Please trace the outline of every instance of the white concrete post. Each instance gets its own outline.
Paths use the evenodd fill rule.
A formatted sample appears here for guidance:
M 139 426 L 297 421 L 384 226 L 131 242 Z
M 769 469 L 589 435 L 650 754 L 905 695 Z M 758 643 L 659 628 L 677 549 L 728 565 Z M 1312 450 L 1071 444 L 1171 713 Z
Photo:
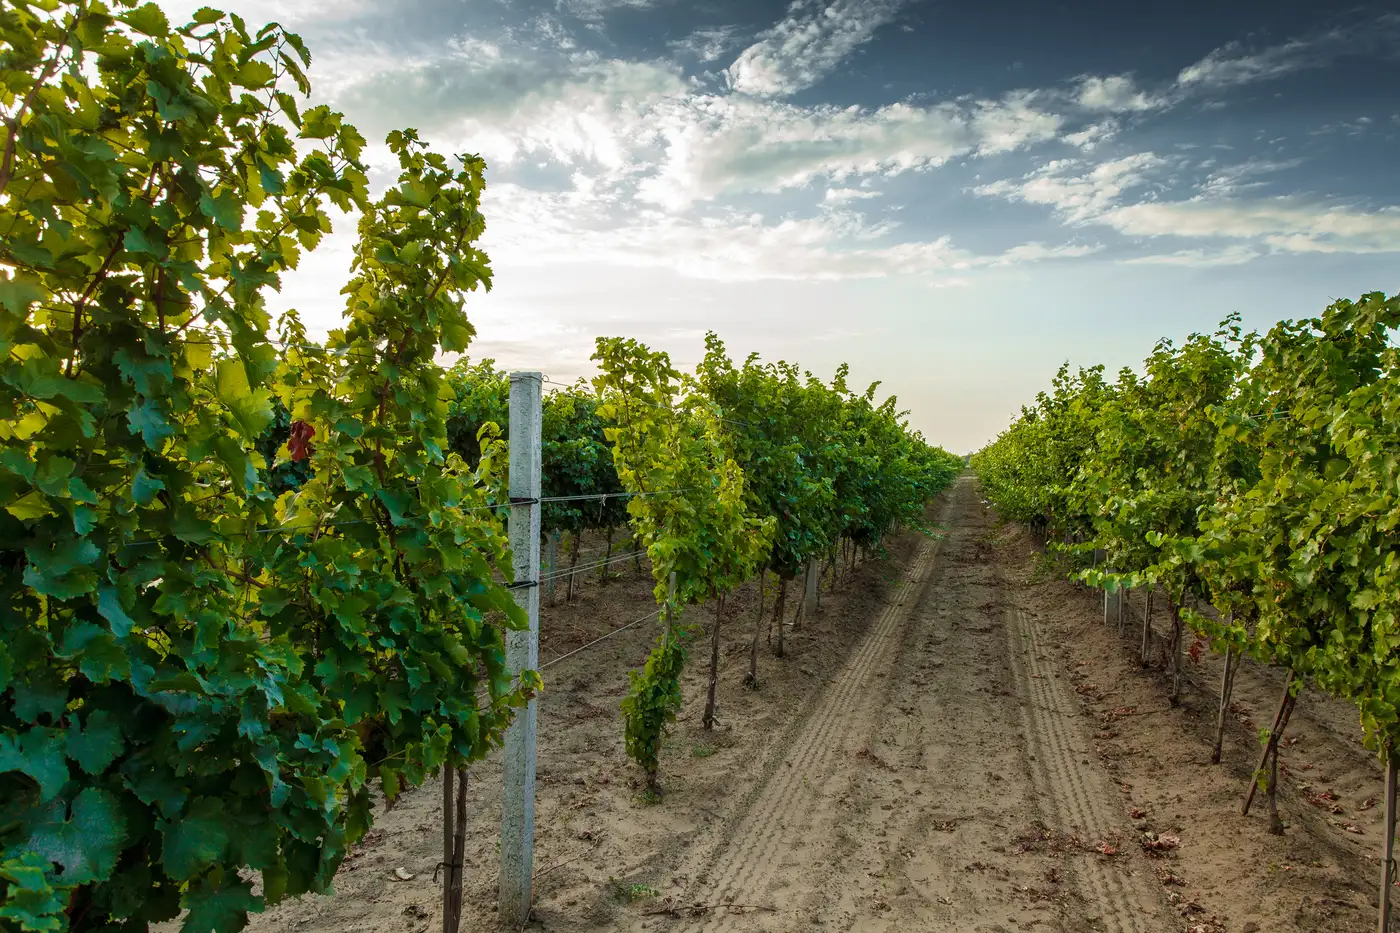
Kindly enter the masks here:
M 519 372 L 510 374 L 509 429 L 509 495 L 511 502 L 509 537 L 512 550 L 516 600 L 529 614 L 529 629 L 506 633 L 506 661 L 511 674 L 538 669 L 539 619 L 541 452 L 541 373 Z M 498 916 L 513 927 L 525 924 L 532 908 L 533 845 L 535 792 L 537 703 L 533 698 L 524 709 L 518 711 L 505 736 L 503 760 L 504 794 L 501 829 Z
M 817 607 L 819 574 L 819 562 L 814 559 L 809 561 L 806 569 L 803 614 L 804 619 L 812 619 L 815 615 Z

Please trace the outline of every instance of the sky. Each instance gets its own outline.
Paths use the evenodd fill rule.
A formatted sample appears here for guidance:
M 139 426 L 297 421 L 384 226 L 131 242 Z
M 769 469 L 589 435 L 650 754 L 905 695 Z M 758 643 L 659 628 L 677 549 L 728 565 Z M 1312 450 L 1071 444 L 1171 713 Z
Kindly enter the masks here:
M 276 20 L 302 35 L 312 50 L 313 97 L 342 111 L 372 142 L 409 125 L 440 151 L 480 153 L 488 161 L 484 247 L 492 257 L 494 288 L 467 301 L 478 334 L 469 355 L 565 381 L 590 373 L 595 336 L 632 336 L 669 353 L 680 368 L 692 369 L 712 328 L 738 361 L 751 352 L 796 363 L 824 378 L 848 361 L 853 386 L 880 380 L 929 441 L 966 453 L 993 439 L 1063 364 L 1137 367 L 1159 338 L 1181 339 L 1239 311 L 1250 328 L 1319 312 L 1334 299 L 1400 288 L 1400 19 L 1392 3 L 1327 4 L 1306 0 L 1129 4 L 1102 2 L 875 0 L 238 0 L 221 5 L 256 23 Z M 295 307 L 316 333 L 338 325 L 354 227 L 348 220 L 285 281 L 273 307 Z M 386 148 L 368 152 L 380 190 L 394 179 Z M 204 4 L 165 0 L 174 17 Z

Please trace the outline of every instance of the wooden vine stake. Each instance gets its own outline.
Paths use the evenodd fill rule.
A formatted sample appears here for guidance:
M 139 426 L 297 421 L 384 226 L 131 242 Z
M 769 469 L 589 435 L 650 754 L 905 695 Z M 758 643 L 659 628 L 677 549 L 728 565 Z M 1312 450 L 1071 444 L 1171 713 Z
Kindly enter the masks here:
M 600 568 L 600 583 L 605 586 L 610 580 L 609 568 L 613 547 L 614 528 L 610 526 L 606 530 L 606 550 L 602 564 Z
M 1386 778 L 1381 867 L 1382 871 L 1379 907 L 1378 933 L 1388 933 L 1393 885 L 1396 878 L 1396 868 L 1394 855 L 1397 813 L 1397 773 L 1400 768 L 1400 759 L 1393 748 L 1386 748 Z
M 445 933 L 453 930 L 453 904 L 452 900 L 454 865 L 453 859 L 455 834 L 454 829 L 454 819 L 455 801 L 453 787 L 454 770 L 451 764 L 445 764 L 443 768 L 443 854 L 441 866 L 443 874 L 442 888 L 443 918 L 442 927 Z
M 1282 834 L 1282 825 L 1277 813 L 1277 759 L 1279 743 L 1296 702 L 1295 678 L 1291 669 L 1286 679 L 1282 697 L 1269 736 L 1253 774 L 1241 811 L 1243 816 L 1247 816 L 1259 784 L 1259 777 L 1262 773 L 1268 776 L 1268 792 L 1270 799 L 1271 818 L 1270 833 Z
M 755 689 L 758 685 L 758 678 L 757 669 L 759 644 L 763 630 L 764 609 L 765 605 L 767 569 L 760 569 L 758 580 L 759 601 L 754 623 L 754 630 L 750 649 L 749 670 L 745 680 L 746 685 Z
M 571 602 L 574 597 L 576 571 L 575 569 L 579 559 L 581 547 L 581 540 L 582 536 L 580 532 L 571 532 L 572 553 L 568 570 L 566 590 L 566 602 Z
M 715 710 L 718 670 L 720 651 L 720 633 L 725 599 L 723 595 L 716 594 L 715 599 L 716 605 L 714 626 L 712 634 L 710 668 L 707 699 L 702 721 L 702 727 L 707 730 L 712 730 L 715 724 Z
M 556 604 L 558 555 L 560 534 L 556 531 L 548 534 L 544 576 L 547 580 L 546 589 L 547 603 L 552 606 Z
M 1212 764 L 1219 764 L 1222 756 L 1224 734 L 1235 676 L 1239 665 L 1239 656 L 1236 648 L 1232 645 L 1227 647 L 1224 670 L 1222 677 L 1216 723 L 1214 745 L 1212 755 Z
M 1152 635 L 1150 624 L 1150 618 L 1154 594 L 1153 587 L 1150 583 L 1145 596 L 1140 653 L 1142 666 L 1147 667 L 1150 662 L 1150 655 Z
M 669 646 L 671 636 L 677 586 L 677 576 L 673 570 L 668 577 L 667 601 L 663 614 L 663 644 Z
M 456 783 L 455 794 L 453 786 L 454 768 L 447 764 L 444 768 L 443 788 L 444 793 L 443 929 L 445 933 L 458 933 L 461 919 L 464 884 L 462 871 L 464 860 L 466 819 L 467 770 L 462 770 Z
M 1168 599 L 1169 603 L 1172 626 L 1171 657 L 1172 685 L 1169 699 L 1170 705 L 1174 707 L 1180 704 L 1182 680 L 1182 659 L 1184 635 L 1184 628 L 1181 617 L 1181 607 L 1175 599 Z

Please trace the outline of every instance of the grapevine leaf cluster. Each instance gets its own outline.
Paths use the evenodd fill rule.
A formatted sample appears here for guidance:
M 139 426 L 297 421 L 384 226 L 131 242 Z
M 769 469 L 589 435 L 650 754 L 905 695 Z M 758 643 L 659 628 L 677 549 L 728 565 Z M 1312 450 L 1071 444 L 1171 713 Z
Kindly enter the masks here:
M 484 165 L 473 156 L 452 165 L 405 131 L 387 138 L 400 175 L 380 199 L 369 197 L 360 135 L 326 106 L 307 106 L 309 53 L 296 35 L 204 8 L 177 26 L 154 4 L 15 0 L 0 17 L 5 125 L 0 177 L 0 682 L 0 919 L 24 930 L 134 929 L 180 916 L 191 933 L 235 930 L 268 902 L 328 887 L 347 847 L 369 827 L 371 781 L 390 799 L 444 764 L 481 758 L 539 682 L 530 671 L 513 680 L 505 666 L 503 631 L 524 622 L 508 590 L 507 538 L 487 502 L 495 451 L 469 466 L 447 448 L 448 381 L 435 356 L 465 349 L 473 333 L 462 309 L 467 292 L 490 283 L 479 207 Z M 291 313 L 274 326 L 263 295 L 331 230 L 331 208 L 360 214 L 344 325 L 319 347 Z
M 595 356 L 601 373 L 595 382 L 620 484 L 632 495 L 627 507 L 637 534 L 651 558 L 657 600 L 670 617 L 676 607 L 722 598 L 760 570 L 771 569 L 788 579 L 809 562 L 831 554 L 842 541 L 873 550 L 897 522 L 917 522 L 929 498 L 952 481 L 962 467 L 961 459 L 929 445 L 907 428 L 893 398 L 875 404 L 876 384 L 860 395 L 847 390 L 843 366 L 830 386 L 786 363 L 762 364 L 755 356 L 734 367 L 717 335 L 709 334 L 706 355 L 693 378 L 674 369 L 668 356 L 625 338 L 600 338 Z M 686 634 L 668 625 L 643 670 L 633 673 L 625 702 L 627 749 L 655 786 L 662 736 L 680 704 L 679 677 L 684 663 Z M 717 613 L 711 655 L 711 697 L 705 720 L 712 723 L 720 618 Z
M 1063 368 L 1052 389 L 972 461 L 987 494 L 1004 517 L 1042 523 L 1052 535 L 1065 534 L 1072 552 L 1102 551 L 1105 565 L 1076 571 L 1082 580 L 1111 589 L 1148 585 L 1164 588 L 1174 612 L 1219 650 L 1246 654 L 1291 671 L 1295 686 L 1310 678 L 1320 688 L 1356 704 L 1367 743 L 1385 759 L 1394 756 L 1400 732 L 1400 561 L 1394 530 L 1400 521 L 1400 353 L 1395 346 L 1400 298 L 1377 292 L 1333 303 L 1318 317 L 1281 322 L 1262 335 L 1244 333 L 1233 316 L 1213 335 L 1194 335 L 1179 347 L 1160 342 L 1139 376 L 1127 370 L 1111 385 L 1090 369 L 1071 379 Z M 1182 609 L 1189 596 L 1215 607 L 1214 613 Z

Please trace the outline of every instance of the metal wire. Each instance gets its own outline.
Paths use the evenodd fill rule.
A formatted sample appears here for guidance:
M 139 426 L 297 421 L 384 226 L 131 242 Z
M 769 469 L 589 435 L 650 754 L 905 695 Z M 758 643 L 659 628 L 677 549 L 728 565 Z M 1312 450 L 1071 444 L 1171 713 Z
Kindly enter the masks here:
M 704 487 L 690 487 L 682 489 L 665 490 L 649 492 L 606 494 L 572 497 L 557 497 L 545 498 L 526 503 L 515 503 L 519 505 L 561 501 L 586 501 L 621 496 L 644 497 L 704 489 Z M 354 519 L 324 523 L 314 527 L 322 529 L 363 524 L 377 524 L 377 520 L 361 519 Z M 459 510 L 463 513 L 472 513 L 510 508 L 512 503 L 495 503 Z M 289 529 L 298 528 L 308 529 L 314 526 L 296 526 L 289 524 L 254 529 L 251 534 L 270 534 Z M 131 547 L 159 543 L 165 538 L 152 538 L 117 544 L 121 547 Z
M 603 568 L 645 554 L 646 550 L 636 550 L 590 563 L 569 568 L 560 569 L 540 577 L 541 583 L 567 578 L 572 575 Z
M 666 607 L 662 606 L 649 614 L 625 625 L 616 628 L 586 644 L 565 654 L 551 660 L 540 666 L 540 670 L 545 669 L 611 638 L 621 632 L 654 618 L 663 612 Z
M 641 498 L 656 495 L 672 494 L 703 489 L 704 487 L 697 486 L 665 490 L 633 492 L 626 492 L 565 496 L 543 497 L 537 500 L 541 503 L 569 502 L 578 501 L 596 501 L 614 498 L 623 498 L 632 497 Z
M 655 618 L 666 610 L 666 606 L 661 606 L 649 614 L 613 629 L 601 636 L 581 646 L 538 666 L 537 670 L 542 671 L 580 653 L 590 649 L 622 632 Z M 486 692 L 477 694 L 476 699 L 478 703 L 487 696 Z M 498 704 L 493 702 L 492 707 Z

